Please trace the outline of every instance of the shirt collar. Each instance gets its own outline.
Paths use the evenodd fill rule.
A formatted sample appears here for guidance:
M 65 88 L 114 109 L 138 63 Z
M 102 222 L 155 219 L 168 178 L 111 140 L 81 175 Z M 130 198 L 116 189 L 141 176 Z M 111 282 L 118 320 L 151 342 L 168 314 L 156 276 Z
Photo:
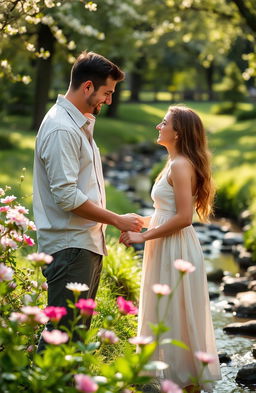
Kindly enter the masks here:
M 93 115 L 90 114 L 90 119 L 89 116 L 87 117 L 80 112 L 75 105 L 74 105 L 67 99 L 62 95 L 59 94 L 57 99 L 56 104 L 62 106 L 68 113 L 72 118 L 79 128 L 84 127 L 88 127 L 91 123 L 94 118 L 93 124 L 95 120 L 95 119 Z

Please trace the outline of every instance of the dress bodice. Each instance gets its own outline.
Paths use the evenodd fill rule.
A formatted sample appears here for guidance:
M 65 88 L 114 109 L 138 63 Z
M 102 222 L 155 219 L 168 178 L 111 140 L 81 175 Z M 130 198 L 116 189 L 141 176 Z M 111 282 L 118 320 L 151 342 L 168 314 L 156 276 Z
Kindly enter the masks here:
M 153 206 L 154 206 L 155 209 L 165 210 L 169 212 L 176 213 L 176 208 L 175 197 L 173 188 L 169 183 L 167 178 L 168 172 L 169 171 L 165 171 L 160 179 L 160 180 L 155 183 L 152 189 L 151 196 L 154 202 Z

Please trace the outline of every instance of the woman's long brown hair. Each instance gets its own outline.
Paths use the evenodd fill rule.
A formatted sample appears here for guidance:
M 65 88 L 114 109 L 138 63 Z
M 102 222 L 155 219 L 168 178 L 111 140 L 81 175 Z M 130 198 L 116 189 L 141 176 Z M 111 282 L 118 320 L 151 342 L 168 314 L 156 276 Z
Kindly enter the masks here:
M 205 129 L 199 116 L 192 110 L 183 106 L 171 106 L 168 110 L 171 114 L 172 127 L 178 134 L 176 145 L 177 152 L 187 158 L 192 164 L 196 173 L 196 184 L 195 205 L 196 211 L 201 221 L 206 221 L 212 212 L 213 210 L 213 201 L 215 193 L 215 188 L 213 184 L 211 172 L 210 157 Z

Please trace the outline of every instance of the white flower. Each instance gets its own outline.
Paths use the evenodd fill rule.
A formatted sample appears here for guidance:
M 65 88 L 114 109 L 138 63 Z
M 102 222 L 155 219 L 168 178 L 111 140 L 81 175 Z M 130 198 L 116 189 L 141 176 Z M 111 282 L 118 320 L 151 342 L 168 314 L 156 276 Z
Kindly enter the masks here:
M 89 287 L 85 284 L 74 282 L 76 283 L 68 283 L 66 286 L 66 288 L 74 292 L 78 292 L 78 293 L 86 291 L 90 290 L 89 289 Z
M 12 280 L 13 276 L 13 272 L 14 273 L 12 269 L 11 268 L 6 266 L 5 264 L 1 263 L 0 264 L 0 282 L 4 281 L 8 281 Z

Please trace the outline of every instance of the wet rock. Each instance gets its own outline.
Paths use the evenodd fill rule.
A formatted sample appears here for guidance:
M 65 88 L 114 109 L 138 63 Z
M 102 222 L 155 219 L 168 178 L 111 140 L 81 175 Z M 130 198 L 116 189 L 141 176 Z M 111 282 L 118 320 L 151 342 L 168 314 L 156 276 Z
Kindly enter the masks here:
M 223 245 L 233 245 L 242 244 L 243 242 L 243 235 L 239 233 L 233 232 L 227 232 L 224 236 L 223 241 Z
M 231 334 L 240 335 L 244 335 L 252 337 L 256 337 L 256 320 L 251 320 L 251 321 L 239 323 L 240 322 L 230 324 L 224 327 L 223 329 L 226 333 Z
M 221 295 L 217 292 L 211 292 L 213 291 L 209 292 L 209 296 L 210 300 L 212 300 L 217 298 Z
M 248 268 L 246 273 L 246 277 L 247 276 L 249 280 L 256 280 L 256 266 L 252 266 Z
M 222 233 L 226 233 L 226 230 L 221 227 L 220 225 L 216 224 L 209 224 L 208 227 L 209 230 L 214 231 L 214 230 L 218 231 Z
M 225 352 L 221 353 L 218 353 L 219 360 L 221 364 L 223 363 L 227 363 L 231 362 L 231 357 Z
M 200 231 L 197 231 L 197 235 L 201 245 L 207 244 L 211 244 L 212 240 L 209 235 Z
M 252 385 L 256 383 L 256 362 L 243 366 L 238 372 L 236 378 L 236 382 L 241 383 L 247 386 L 248 386 Z
M 240 252 L 236 259 L 239 266 L 242 270 L 247 270 L 250 266 L 254 265 L 254 263 L 252 259 L 252 253 L 249 252 L 245 250 L 244 250 Z
M 224 234 L 218 230 L 210 230 L 212 231 L 208 231 L 208 236 L 213 240 L 223 240 L 224 236 Z
M 207 273 L 207 277 L 208 281 L 213 282 L 221 282 L 224 275 L 224 273 L 222 269 L 218 269 L 216 270 L 215 270 L 211 272 Z
M 245 277 L 229 277 L 227 276 L 223 278 L 223 280 L 222 289 L 225 294 L 236 294 L 236 293 L 248 291 L 248 279 Z
M 231 244 L 229 245 L 222 245 L 220 249 L 222 253 L 231 253 L 232 251 L 232 246 Z
M 256 292 L 250 291 L 249 291 L 245 293 L 239 293 L 236 298 L 237 302 L 237 303 L 234 308 L 234 310 L 236 313 L 237 317 L 244 318 L 256 318 Z
M 250 224 L 252 216 L 250 211 L 248 209 L 246 210 L 245 210 L 239 215 L 238 220 L 241 226 L 244 225 Z
M 252 280 L 254 281 L 249 282 L 248 287 L 249 290 L 252 291 L 256 291 L 256 280 Z
M 256 344 L 254 344 L 252 348 L 252 354 L 255 359 L 256 359 Z

